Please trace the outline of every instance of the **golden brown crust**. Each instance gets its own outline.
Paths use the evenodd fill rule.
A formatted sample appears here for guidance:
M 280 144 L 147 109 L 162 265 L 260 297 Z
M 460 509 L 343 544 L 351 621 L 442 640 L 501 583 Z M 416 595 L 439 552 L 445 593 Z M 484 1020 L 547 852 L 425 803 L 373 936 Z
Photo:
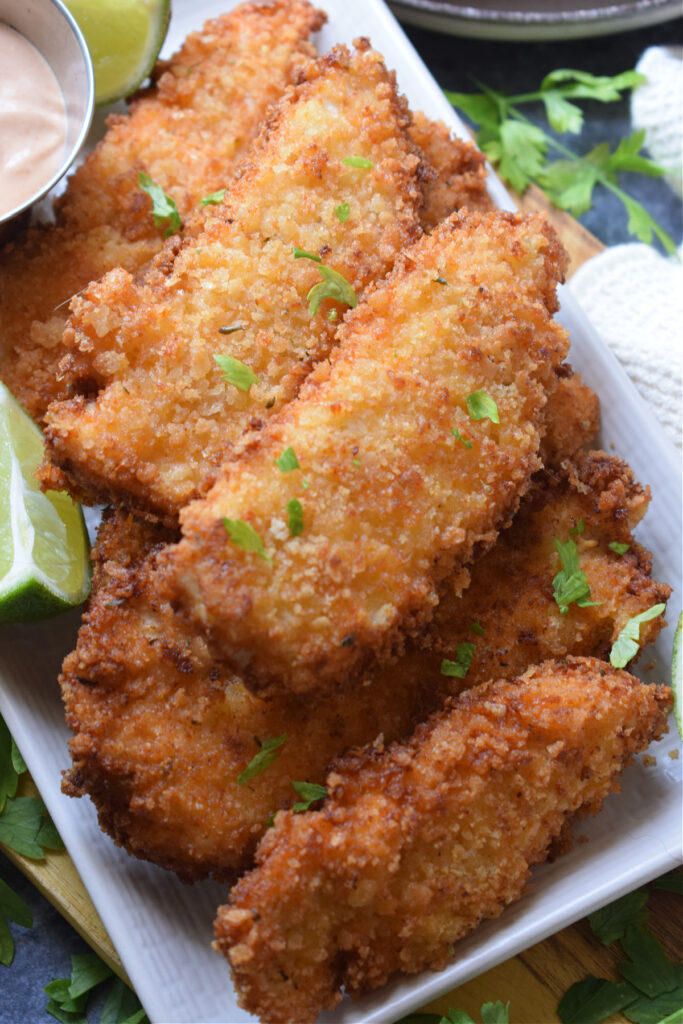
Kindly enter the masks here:
M 425 182 L 423 189 L 424 197 L 421 212 L 421 221 L 424 231 L 429 232 L 454 211 L 465 209 L 484 212 L 493 208 L 494 204 L 486 188 L 487 171 L 485 165 L 485 157 L 472 142 L 467 142 L 454 135 L 443 122 L 430 120 L 421 110 L 413 113 L 413 119 L 410 129 L 410 137 L 421 150 L 434 171 L 433 177 Z
M 625 464 L 597 453 L 538 478 L 511 527 L 502 533 L 491 551 L 471 567 L 472 583 L 459 600 L 444 585 L 436 618 L 421 641 L 394 664 L 351 691 L 347 689 L 318 700 L 264 702 L 248 693 L 243 684 L 214 665 L 204 643 L 155 593 L 153 583 L 158 551 L 174 537 L 168 531 L 113 514 L 104 519 L 94 551 L 94 590 L 75 650 L 65 661 L 61 682 L 72 739 L 73 766 L 67 777 L 67 791 L 76 796 L 89 794 L 97 807 L 102 827 L 130 852 L 174 870 L 189 881 L 212 872 L 225 879 L 247 866 L 271 812 L 290 806 L 295 796 L 290 779 L 323 783 L 329 761 L 354 746 L 400 738 L 437 707 L 442 697 L 505 672 L 523 672 L 531 661 L 572 654 L 604 656 L 626 620 L 668 596 L 668 588 L 649 579 L 650 557 L 636 544 L 626 556 L 617 556 L 607 545 L 616 538 L 630 544 L 629 524 L 634 526 L 647 502 L 647 493 L 634 483 Z M 586 524 L 580 560 L 598 606 L 561 614 L 552 596 L 552 579 L 558 567 L 551 536 L 565 537 L 582 516 Z M 258 750 L 254 738 L 289 736 L 272 766 L 244 787 L 236 779 Z M 456 660 L 460 642 L 475 642 L 472 664 L 465 680 L 441 675 L 441 659 Z M 655 640 L 662 618 L 642 626 L 643 643 Z M 471 631 L 473 621 L 483 626 L 483 638 Z
M 49 409 L 46 435 L 49 458 L 69 477 L 80 496 L 120 503 L 173 524 L 181 507 L 208 485 L 215 470 L 245 428 L 258 429 L 295 395 L 310 366 L 329 352 L 336 328 L 324 314 L 311 317 L 306 296 L 321 277 L 314 261 L 292 258 L 294 244 L 319 254 L 360 293 L 390 269 L 398 252 L 418 235 L 418 157 L 406 135 L 409 113 L 379 55 L 363 41 L 353 56 L 339 46 L 301 73 L 298 83 L 272 112 L 257 147 L 258 159 L 248 165 L 198 233 L 172 253 L 165 250 L 139 280 L 120 270 L 112 271 L 76 300 L 64 340 L 74 348 L 74 358 L 62 364 L 65 373 L 84 394 Z M 226 354 L 246 364 L 259 379 L 247 392 L 226 382 L 212 357 Z M 356 154 L 371 160 L 372 168 L 349 167 L 343 161 Z M 348 200 L 351 215 L 342 223 L 335 213 L 337 207 Z M 218 328 L 240 324 L 240 329 L 225 338 Z
M 312 372 L 297 399 L 263 430 L 245 441 L 236 460 L 225 464 L 210 494 L 182 511 L 184 540 L 168 555 L 169 591 L 179 598 L 229 665 L 239 661 L 246 683 L 258 693 L 322 689 L 356 678 L 371 664 L 393 659 L 405 635 L 425 627 L 436 602 L 435 584 L 471 559 L 475 545 L 492 543 L 500 526 L 513 514 L 535 468 L 547 397 L 557 385 L 556 370 L 567 351 L 566 332 L 550 318 L 556 303 L 555 288 L 566 267 L 566 255 L 544 217 L 500 213 L 455 215 L 400 256 L 396 269 L 347 318 L 330 359 Z M 222 519 L 246 520 L 264 542 L 268 560 L 231 544 Z M 469 418 L 465 398 L 482 389 L 497 403 L 500 423 Z M 302 535 L 289 538 L 286 508 L 298 500 L 305 511 Z M 292 445 L 302 470 L 281 474 L 272 463 Z M 470 447 L 453 436 L 453 428 L 460 430 Z
M 382 751 L 369 749 L 341 760 L 327 779 L 328 796 L 321 810 L 297 815 L 284 811 L 263 839 L 257 854 L 258 867 L 239 881 L 216 921 L 217 947 L 230 962 L 241 1006 L 272 1024 L 305 1024 L 342 1000 L 341 987 L 354 997 L 384 984 L 393 973 L 443 969 L 453 954 L 452 945 L 484 919 L 495 917 L 522 894 L 531 865 L 547 858 L 552 839 L 560 836 L 568 819 L 579 812 L 596 813 L 630 759 L 664 731 L 672 694 L 667 687 L 645 685 L 597 660 L 575 658 L 537 666 L 515 681 L 490 683 L 470 690 L 418 728 L 411 739 Z
M 6 247 L 0 255 L 0 304 L 1 332 L 0 376 L 35 418 L 41 420 L 50 401 L 72 395 L 69 380 L 56 380 L 59 363 L 65 353 L 62 338 L 70 298 L 117 265 L 134 274 L 163 246 L 163 231 L 152 223 L 150 198 L 138 188 L 138 172 L 145 171 L 174 198 L 184 219 L 190 216 L 202 197 L 226 185 L 258 133 L 268 106 L 279 98 L 301 64 L 315 55 L 306 38 L 320 28 L 326 16 L 304 0 L 276 0 L 274 4 L 246 3 L 190 35 L 176 55 L 164 65 L 153 86 L 132 103 L 130 114 L 110 116 L 107 135 L 70 178 L 67 189 L 56 205 L 56 225 L 32 228 L 22 240 Z
M 585 446 L 591 443 L 599 428 L 600 422 L 600 406 L 597 394 L 584 384 L 580 374 L 574 372 L 569 364 L 564 364 L 559 368 L 557 388 L 550 398 L 546 409 L 545 428 L 541 444 L 540 455 L 543 465 L 550 467 L 571 456 Z

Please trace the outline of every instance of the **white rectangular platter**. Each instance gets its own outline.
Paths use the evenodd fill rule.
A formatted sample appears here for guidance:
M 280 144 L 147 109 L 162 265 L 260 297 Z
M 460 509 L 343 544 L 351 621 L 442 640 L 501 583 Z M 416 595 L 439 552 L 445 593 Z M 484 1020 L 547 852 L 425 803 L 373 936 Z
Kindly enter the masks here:
M 172 875 L 128 856 L 99 831 L 93 805 L 60 794 L 61 772 L 69 765 L 66 730 L 56 680 L 62 657 L 74 644 L 80 616 L 74 612 L 45 623 L 0 628 L 0 708 L 24 755 L 27 764 L 153 1024 L 237 1024 L 254 1019 L 237 1007 L 226 964 L 210 947 L 215 909 L 227 897 L 227 887 L 210 882 L 187 887 Z M 650 751 L 657 756 L 656 766 L 633 765 L 625 775 L 622 795 L 609 797 L 601 816 L 578 827 L 590 839 L 556 862 L 534 871 L 531 888 L 521 901 L 459 945 L 453 965 L 443 972 L 402 978 L 355 1005 L 346 1000 L 322 1020 L 339 1024 L 391 1022 L 444 992 L 486 970 L 677 864 L 681 856 L 681 762 L 667 756 L 677 745 L 674 731 Z M 638 479 L 652 487 L 653 502 L 637 538 L 654 552 L 654 575 L 675 586 L 667 619 L 674 624 L 680 610 L 681 554 L 680 459 L 615 359 L 596 336 L 565 288 L 561 319 L 572 335 L 571 361 L 600 396 L 603 422 L 600 444 L 629 460 Z M 365 34 L 382 53 L 412 105 L 448 122 L 462 135 L 465 131 L 438 86 L 381 0 L 318 0 L 330 17 L 317 42 L 320 50 Z M 236 4 L 230 0 L 175 0 L 171 28 L 162 56 L 169 56 L 187 33 Z M 673 629 L 671 624 L 657 643 L 652 677 L 667 682 Z M 503 187 L 495 179 L 490 187 L 500 206 L 513 206 Z

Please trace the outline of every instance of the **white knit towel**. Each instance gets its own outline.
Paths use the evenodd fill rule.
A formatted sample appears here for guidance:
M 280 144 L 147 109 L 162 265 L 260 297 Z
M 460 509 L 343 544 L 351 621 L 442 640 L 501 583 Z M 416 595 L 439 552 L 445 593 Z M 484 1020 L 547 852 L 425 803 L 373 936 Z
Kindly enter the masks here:
M 644 398 L 650 403 L 671 440 L 681 449 L 681 401 L 683 389 L 683 263 L 660 255 L 648 245 L 633 243 L 613 247 L 585 263 L 571 278 L 570 288 L 604 341 L 610 346 Z M 653 48 L 646 51 L 636 67 L 648 76 L 648 84 L 634 91 L 632 105 L 633 127 L 646 129 L 646 144 L 653 158 L 665 166 L 677 169 L 668 179 L 681 195 L 683 72 L 683 51 L 678 47 L 678 56 L 669 48 Z

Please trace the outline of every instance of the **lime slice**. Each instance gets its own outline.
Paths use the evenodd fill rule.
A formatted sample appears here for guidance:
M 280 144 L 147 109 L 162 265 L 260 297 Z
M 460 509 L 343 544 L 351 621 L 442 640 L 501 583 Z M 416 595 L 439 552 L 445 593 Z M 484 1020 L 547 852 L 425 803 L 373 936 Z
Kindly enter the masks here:
M 679 617 L 677 627 L 674 635 L 671 670 L 671 684 L 674 700 L 674 716 L 680 737 L 683 739 L 683 611 Z
M 99 106 L 127 96 L 134 92 L 151 72 L 167 33 L 170 15 L 170 0 L 66 0 L 66 4 L 76 20 L 85 38 L 93 61 L 95 80 L 95 101 Z
M 33 475 L 43 456 L 42 434 L 4 385 L 0 384 L 0 487 L 2 500 L 0 504 L 0 622 L 26 621 L 47 617 L 82 602 L 88 595 L 90 584 L 90 567 L 87 536 L 81 509 L 66 494 L 55 492 L 42 493 Z

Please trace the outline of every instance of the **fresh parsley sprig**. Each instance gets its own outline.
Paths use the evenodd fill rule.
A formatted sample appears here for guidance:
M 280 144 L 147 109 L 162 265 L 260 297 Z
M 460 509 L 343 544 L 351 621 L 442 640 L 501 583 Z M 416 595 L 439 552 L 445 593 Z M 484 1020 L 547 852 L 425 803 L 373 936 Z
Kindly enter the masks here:
M 39 797 L 16 796 L 20 776 L 26 772 L 26 765 L 8 730 L 4 721 L 0 716 L 0 842 L 16 852 L 31 859 L 44 860 L 46 849 L 61 849 L 63 845 L 43 802 Z
M 54 979 L 43 988 L 48 997 L 47 1012 L 63 1024 L 87 1024 L 87 1011 L 88 1003 L 93 992 L 105 983 L 109 983 L 106 998 L 101 1011 L 100 1024 L 149 1024 L 148 1019 L 136 995 L 122 980 L 113 977 L 111 970 L 95 953 L 72 955 L 72 977 Z
M 15 949 L 14 942 L 9 926 L 10 921 L 26 928 L 32 927 L 32 913 L 26 903 L 0 878 L 0 965 L 9 966 L 13 963 Z
M 449 1008 L 446 1015 L 427 1013 L 418 1013 L 401 1019 L 397 1024 L 476 1024 L 471 1016 L 462 1010 Z M 480 1012 L 482 1024 L 509 1024 L 509 1001 L 506 1005 L 498 1001 L 485 1003 L 481 1007 Z
M 530 103 L 542 103 L 551 128 L 558 133 L 581 134 L 584 114 L 574 101 L 588 99 L 611 103 L 647 80 L 633 70 L 612 77 L 598 76 L 572 69 L 559 69 L 546 76 L 537 91 L 512 96 L 477 82 L 481 92 L 474 95 L 446 91 L 448 100 L 478 126 L 477 142 L 503 177 L 516 191 L 523 193 L 532 182 L 539 186 L 555 205 L 577 217 L 591 208 L 595 185 L 601 185 L 620 199 L 628 214 L 628 231 L 649 245 L 655 235 L 670 254 L 676 252 L 675 243 L 642 205 L 620 187 L 617 175 L 627 171 L 658 178 L 666 173 L 665 169 L 641 154 L 646 132 L 638 131 L 623 139 L 613 151 L 603 142 L 584 155 L 578 155 L 553 136 L 524 116 L 518 107 Z M 548 160 L 549 150 L 561 155 L 561 159 Z

